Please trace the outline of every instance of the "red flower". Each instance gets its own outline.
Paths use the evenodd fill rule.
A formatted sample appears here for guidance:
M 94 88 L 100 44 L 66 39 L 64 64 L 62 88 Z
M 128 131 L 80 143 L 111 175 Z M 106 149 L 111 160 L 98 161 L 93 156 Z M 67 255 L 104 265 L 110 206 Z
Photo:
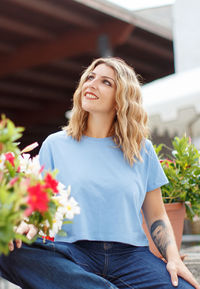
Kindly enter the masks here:
M 51 175 L 51 174 L 48 173 L 45 177 L 45 188 L 49 188 L 53 190 L 54 193 L 58 193 L 58 187 L 57 189 L 58 185 L 58 181 L 54 179 Z
M 45 191 L 43 186 L 41 184 L 37 184 L 37 185 L 29 187 L 28 190 L 29 194 L 28 199 L 28 201 L 27 201 L 30 206 L 30 207 L 26 213 L 26 215 L 29 215 L 34 211 L 44 212 L 48 210 L 48 204 L 49 200 L 47 192 Z
M 176 164 L 171 160 L 169 159 L 162 160 L 161 158 L 160 162 L 161 164 L 164 163 L 165 164 L 167 168 L 169 168 L 169 164 L 172 163 Z
M 14 160 L 15 158 L 13 153 L 9 152 L 4 154 L 6 155 L 5 156 L 6 160 L 10 162 L 13 167 L 14 167 Z
M 41 237 L 44 239 L 49 240 L 53 242 L 54 242 L 54 237 L 47 236 L 45 237 Z

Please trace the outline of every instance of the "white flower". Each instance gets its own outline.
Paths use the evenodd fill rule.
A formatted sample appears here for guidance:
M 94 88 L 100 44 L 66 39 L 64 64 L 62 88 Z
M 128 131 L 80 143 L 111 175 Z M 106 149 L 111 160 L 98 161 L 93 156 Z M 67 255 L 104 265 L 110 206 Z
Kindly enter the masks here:
M 49 231 L 48 236 L 52 238 L 56 237 L 55 236 L 61 229 L 63 221 L 63 214 L 57 211 L 54 217 L 53 222 L 52 228 Z M 47 235 L 41 227 L 41 230 L 39 231 L 39 235 L 43 237 L 47 237 Z M 50 225 L 48 221 L 47 222 L 46 220 L 45 225 L 41 226 L 44 227 L 49 228 L 50 226 Z
M 41 178 L 41 168 L 39 160 L 39 156 L 38 155 L 32 158 L 32 160 L 30 167 L 29 165 L 30 174 L 34 174 L 36 176 L 40 176 Z
M 27 174 L 33 175 L 40 178 L 41 180 L 41 167 L 39 161 L 39 157 L 38 155 L 32 158 L 31 160 L 30 155 L 31 154 L 23 154 L 19 156 L 20 165 L 20 169 L 21 171 L 26 173 Z
M 63 214 L 65 218 L 70 219 L 70 220 L 74 218 L 74 215 L 79 214 L 80 214 L 80 208 L 78 204 L 73 197 L 68 198 L 70 199 L 66 199 L 63 201 L 62 199 L 62 204 L 59 208 L 59 212 L 60 210 Z
M 63 221 L 63 214 L 58 211 L 57 213 L 56 211 L 55 218 L 53 220 L 53 225 L 51 230 L 50 228 L 49 235 L 51 237 L 55 237 L 55 236 L 61 229 Z
M 59 181 L 57 188 L 58 190 L 60 195 L 66 194 L 66 189 L 65 185 L 60 182 Z
M 68 186 L 67 190 L 65 187 L 65 186 L 60 183 L 59 183 L 58 187 L 59 193 L 60 194 L 55 197 L 57 199 L 60 205 L 58 209 L 58 211 L 62 213 L 64 216 L 64 218 L 70 219 L 70 220 L 74 218 L 74 215 L 79 214 L 80 214 L 80 208 L 78 204 L 73 197 L 69 197 L 71 189 L 71 186 Z
M 76 214 L 80 214 L 80 208 L 78 204 L 73 197 L 69 197 L 71 189 L 71 185 L 70 187 L 69 185 L 67 189 L 63 184 L 59 182 L 58 187 L 58 189 L 59 193 L 52 197 L 53 199 L 57 201 L 59 205 L 58 206 L 57 210 L 53 219 L 53 223 L 52 227 L 49 231 L 49 237 L 55 237 L 56 234 L 61 230 L 64 218 L 65 219 L 69 219 L 69 220 L 73 219 Z M 46 235 L 42 229 L 39 233 L 41 236 L 46 237 Z M 49 228 L 51 226 L 48 224 L 44 225 Z
M 0 170 L 3 170 L 4 168 L 4 164 L 6 159 L 4 154 L 1 154 L 0 157 Z
M 22 154 L 24 155 L 19 155 L 18 157 L 20 164 L 20 171 L 22 172 L 26 172 L 29 165 L 30 158 L 30 154 Z

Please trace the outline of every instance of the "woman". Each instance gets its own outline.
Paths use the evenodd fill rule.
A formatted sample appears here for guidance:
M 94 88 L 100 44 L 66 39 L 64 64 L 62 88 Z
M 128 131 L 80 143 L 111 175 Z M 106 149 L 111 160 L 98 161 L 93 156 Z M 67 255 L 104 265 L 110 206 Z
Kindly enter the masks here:
M 67 237 L 57 236 L 55 242 L 47 241 L 44 245 L 40 238 L 31 246 L 23 245 L 17 240 L 16 245 L 19 249 L 14 249 L 14 244 L 10 242 L 11 254 L 7 257 L 1 257 L 0 263 L 4 277 L 24 288 L 68 288 L 72 289 L 121 288 L 183 288 L 200 288 L 197 282 L 181 260 L 175 242 L 171 226 L 164 208 L 160 189 L 167 181 L 150 141 L 148 141 L 147 116 L 142 106 L 140 86 L 134 71 L 122 60 L 114 58 L 101 58 L 94 61 L 83 74 L 74 95 L 73 114 L 68 126 L 63 131 L 50 135 L 44 142 L 40 151 L 40 160 L 46 169 L 59 169 L 58 179 L 67 186 L 71 184 L 72 192 L 81 207 L 81 216 L 76 216 L 72 224 L 63 227 L 67 232 Z M 166 260 L 167 264 L 156 257 L 149 251 L 147 239 L 142 228 L 141 208 L 143 210 L 151 235 L 158 249 Z M 18 229 L 18 233 L 25 234 L 31 239 L 37 233 L 35 228 L 22 223 Z

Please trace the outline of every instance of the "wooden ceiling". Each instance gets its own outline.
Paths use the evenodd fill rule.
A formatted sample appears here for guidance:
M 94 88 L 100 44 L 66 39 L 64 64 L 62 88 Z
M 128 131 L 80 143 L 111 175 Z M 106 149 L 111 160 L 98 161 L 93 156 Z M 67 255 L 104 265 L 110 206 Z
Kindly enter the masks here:
M 0 5 L 0 113 L 4 113 L 18 125 L 25 126 L 26 130 L 22 141 L 22 147 L 35 141 L 41 143 L 48 134 L 56 131 L 66 124 L 65 112 L 71 108 L 73 94 L 81 73 L 90 63 L 95 58 L 102 56 L 106 53 L 106 49 L 111 51 L 113 56 L 120 57 L 127 61 L 141 76 L 144 84 L 151 81 L 170 74 L 174 72 L 173 45 L 171 41 L 97 10 L 72 0 L 1 0 Z

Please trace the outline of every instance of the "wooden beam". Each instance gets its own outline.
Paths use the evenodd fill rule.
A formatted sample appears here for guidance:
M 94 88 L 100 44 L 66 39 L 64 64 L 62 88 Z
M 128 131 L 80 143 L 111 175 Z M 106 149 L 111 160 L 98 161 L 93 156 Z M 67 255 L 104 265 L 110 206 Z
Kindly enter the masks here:
M 67 97 L 66 93 L 59 92 L 56 90 L 52 90 L 35 87 L 34 85 L 30 86 L 29 84 L 29 86 L 8 82 L 0 82 L 0 94 L 9 95 L 11 94 L 20 97 L 18 96 L 22 96 L 31 99 L 31 98 L 34 99 L 49 100 L 48 101 L 52 99 L 54 100 L 58 100 L 60 99 L 65 100 Z
M 172 60 L 173 58 L 173 51 L 169 49 L 170 48 L 166 46 L 164 47 L 157 42 L 153 42 L 150 40 L 144 38 L 134 37 L 134 33 L 133 36 L 128 39 L 127 42 L 129 44 L 134 48 L 136 48 L 140 50 L 140 51 L 144 51 L 149 54 L 156 55 L 156 57 L 161 57 L 165 59 Z
M 4 43 L 0 43 L 0 52 L 7 54 L 5 53 L 11 53 L 14 49 L 12 45 Z
M 145 73 L 155 75 L 158 73 L 157 68 L 156 66 L 152 67 L 152 64 L 149 63 L 145 61 L 140 60 L 142 59 L 136 58 L 123 57 L 121 58 L 125 58 L 129 64 L 131 64 L 136 73 L 139 73 L 139 69 L 143 71 Z
M 31 81 L 33 83 L 39 84 L 39 86 L 42 85 L 46 85 L 50 86 L 48 88 L 52 86 L 56 87 L 56 86 L 60 89 L 70 88 L 71 89 L 75 88 L 76 82 L 75 84 L 75 80 L 71 79 L 67 79 L 66 77 L 55 75 L 50 74 L 47 72 L 41 72 L 30 70 L 27 70 L 18 72 L 12 77 L 11 81 L 12 83 L 12 79 L 19 79 L 20 81 L 22 80 L 27 83 L 27 82 Z
M 8 97 L 1 94 L 0 101 L 0 106 L 1 110 L 0 115 L 3 111 L 3 110 L 11 108 L 12 110 L 23 109 L 30 111 L 35 111 L 39 109 L 40 107 L 39 103 L 37 103 L 28 99 L 17 99 L 16 101 L 16 97 Z
M 76 72 L 76 73 L 81 71 L 82 70 L 79 63 L 68 59 L 69 60 L 60 60 L 53 62 L 49 63 L 48 66 L 58 69 L 62 70 L 63 71 L 68 70 L 72 72 Z
M 30 38 L 35 37 L 33 38 L 45 40 L 48 39 L 53 39 L 54 37 L 54 35 L 48 31 L 40 27 L 34 27 L 34 26 L 27 23 L 23 23 L 22 21 L 18 21 L 13 19 L 10 19 L 4 16 L 1 16 L 0 19 L 0 28 L 2 28 L 5 30 L 15 32 L 15 33 L 27 36 Z
M 51 17 L 53 19 L 62 20 L 62 22 L 74 24 L 83 27 L 87 28 L 92 27 L 96 27 L 97 23 L 93 20 L 88 18 L 84 15 L 74 11 L 70 10 L 70 6 L 66 3 L 66 10 L 64 6 L 59 5 L 59 1 L 54 1 L 54 4 L 49 1 L 33 0 L 7 0 L 7 1 L 22 7 L 31 11 L 34 11 L 45 16 Z
M 38 43 L 27 45 L 25 45 L 17 50 L 7 57 L 0 58 L 0 77 L 2 77 L 16 72 L 17 71 L 40 65 L 64 58 L 75 56 L 86 53 L 96 51 L 97 49 L 97 41 L 99 36 L 103 34 L 107 34 L 110 39 L 112 47 L 113 46 L 122 44 L 126 41 L 133 29 L 132 25 L 119 21 L 113 21 L 102 25 L 98 29 L 90 30 L 85 30 L 71 31 L 62 36 L 55 39 L 46 43 Z
M 49 124 L 54 123 L 55 125 L 55 120 L 65 118 L 65 112 L 70 109 L 71 109 L 72 105 L 72 103 L 69 98 L 67 99 L 66 97 L 66 101 L 58 101 L 54 102 L 50 101 L 42 105 L 40 105 L 40 109 L 36 111 L 31 111 L 21 110 L 21 113 L 19 113 L 19 110 L 15 115 L 16 120 L 17 118 L 17 122 L 27 126 L 33 126 Z M 67 123 L 67 118 L 66 121 Z

